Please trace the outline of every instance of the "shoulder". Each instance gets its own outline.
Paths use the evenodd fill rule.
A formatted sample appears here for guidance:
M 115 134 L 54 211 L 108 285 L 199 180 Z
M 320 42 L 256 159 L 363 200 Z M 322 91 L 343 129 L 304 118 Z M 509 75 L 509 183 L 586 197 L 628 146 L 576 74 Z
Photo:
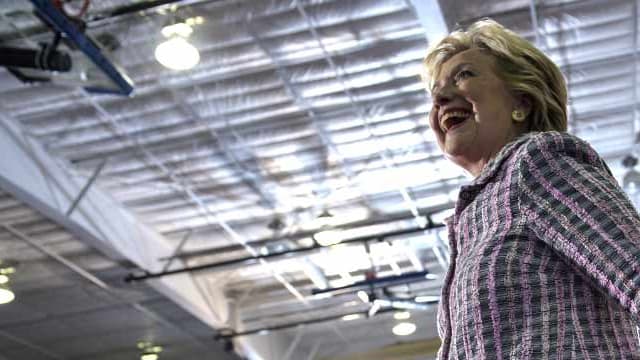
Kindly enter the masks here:
M 570 161 L 584 165 L 591 166 L 604 170 L 610 174 L 608 167 L 591 145 L 586 141 L 566 132 L 549 131 L 543 132 L 527 134 L 525 139 L 516 156 L 516 161 L 519 167 L 546 167 L 550 162 L 561 164 L 570 159 Z
M 528 134 L 526 139 L 519 150 L 518 158 L 526 157 L 535 160 L 543 158 L 556 157 L 560 156 L 573 158 L 581 162 L 585 162 L 599 165 L 602 161 L 598 154 L 588 142 L 566 132 L 548 131 Z

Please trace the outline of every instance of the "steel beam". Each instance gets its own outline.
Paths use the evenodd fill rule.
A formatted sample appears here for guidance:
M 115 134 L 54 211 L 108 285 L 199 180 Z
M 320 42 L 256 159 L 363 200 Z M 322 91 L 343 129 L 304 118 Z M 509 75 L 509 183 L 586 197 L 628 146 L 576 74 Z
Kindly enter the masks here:
M 113 82 L 117 89 L 95 87 L 90 84 L 84 88 L 88 91 L 102 93 L 111 93 L 125 95 L 130 95 L 133 90 L 133 83 L 129 77 L 125 74 L 105 56 L 98 45 L 89 37 L 80 30 L 76 24 L 71 21 L 48 0 L 30 0 L 36 10 L 36 13 L 58 31 L 65 34 L 68 39 L 74 43 L 86 56 L 97 67 Z
M 78 204 L 82 199 L 88 190 L 93 184 L 100 174 L 107 162 L 107 159 L 104 159 L 94 171 L 92 175 L 73 202 L 70 207 L 66 212 L 66 216 L 70 216 L 73 212 Z
M 67 268 L 87 281 L 104 291 L 112 297 L 130 306 L 151 319 L 160 323 L 167 327 L 178 331 L 186 335 L 186 337 L 194 343 L 206 347 L 206 345 L 199 339 L 183 329 L 173 322 L 168 320 L 151 310 L 137 302 L 131 301 L 127 299 L 116 290 L 90 272 L 84 269 L 77 264 L 35 241 L 25 234 L 20 231 L 10 224 L 0 223 L 0 227 L 13 235 L 13 236 L 46 255 Z M 25 344 L 41 353 L 44 349 Z M 63 359 L 56 356 L 55 359 Z
M 94 187 L 88 189 L 83 199 L 68 218 L 65 213 L 81 190 L 85 180 L 77 177 L 73 177 L 58 165 L 56 160 L 50 156 L 41 144 L 25 137 L 17 122 L 9 116 L 9 112 L 0 108 L 0 153 L 4 154 L 7 160 L 0 165 L 0 188 L 64 228 L 81 241 L 98 250 L 108 257 L 116 261 L 125 259 L 132 262 L 141 268 L 161 270 L 164 264 L 158 258 L 172 255 L 172 247 L 170 242 L 154 230 L 138 221 L 136 217 L 113 199 Z M 224 307 L 216 314 L 210 310 L 204 297 L 199 293 L 193 278 L 188 274 L 181 275 L 152 282 L 151 286 L 212 327 L 221 327 L 225 325 L 221 320 Z
M 438 41 L 449 33 L 449 31 L 445 17 L 438 0 L 406 0 L 408 5 L 413 8 L 424 29 L 427 40 L 430 45 Z

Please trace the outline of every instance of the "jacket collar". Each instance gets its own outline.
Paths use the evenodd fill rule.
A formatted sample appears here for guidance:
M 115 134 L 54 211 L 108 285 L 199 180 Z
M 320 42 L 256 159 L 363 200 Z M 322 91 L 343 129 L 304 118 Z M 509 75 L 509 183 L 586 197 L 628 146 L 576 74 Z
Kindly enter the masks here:
M 469 184 L 461 187 L 456 205 L 454 216 L 446 219 L 447 221 L 456 220 L 455 218 L 465 209 L 467 205 L 473 201 L 482 188 L 494 178 L 501 168 L 503 163 L 515 153 L 520 147 L 524 143 L 537 134 L 536 132 L 530 132 L 524 134 L 507 144 L 500 150 L 496 156 L 489 161 L 478 176 Z
M 496 174 L 500 170 L 502 163 L 512 155 L 522 144 L 526 142 L 537 133 L 533 132 L 529 132 L 520 136 L 514 140 L 506 144 L 498 153 L 495 157 L 490 160 L 480 173 L 468 186 L 482 186 L 489 182 Z

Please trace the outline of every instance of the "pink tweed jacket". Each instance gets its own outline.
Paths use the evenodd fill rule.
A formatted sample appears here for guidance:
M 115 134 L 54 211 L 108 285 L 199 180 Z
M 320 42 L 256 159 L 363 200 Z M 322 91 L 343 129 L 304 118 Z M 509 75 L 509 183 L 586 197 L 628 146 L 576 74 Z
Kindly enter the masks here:
M 640 218 L 603 161 L 587 143 L 567 133 L 545 132 L 528 134 L 505 146 L 470 185 L 462 187 L 453 217 L 447 220 L 451 261 L 444 283 L 438 316 L 438 329 L 443 342 L 438 354 L 439 359 L 640 359 L 640 352 L 636 330 L 640 300 Z

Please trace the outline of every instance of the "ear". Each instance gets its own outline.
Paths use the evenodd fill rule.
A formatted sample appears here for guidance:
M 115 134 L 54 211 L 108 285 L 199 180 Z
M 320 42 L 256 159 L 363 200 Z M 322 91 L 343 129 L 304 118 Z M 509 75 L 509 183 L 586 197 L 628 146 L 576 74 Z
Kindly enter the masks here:
M 533 103 L 529 95 L 523 95 L 525 94 L 521 95 L 516 96 L 516 108 L 524 112 L 526 118 L 530 115 L 532 111 Z

